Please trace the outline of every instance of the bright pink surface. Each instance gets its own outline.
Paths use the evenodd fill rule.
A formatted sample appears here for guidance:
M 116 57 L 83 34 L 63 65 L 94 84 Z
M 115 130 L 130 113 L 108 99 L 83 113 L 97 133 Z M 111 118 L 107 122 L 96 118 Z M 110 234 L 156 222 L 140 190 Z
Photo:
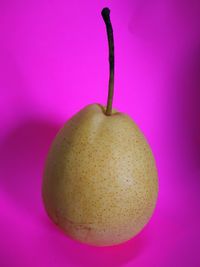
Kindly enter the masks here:
M 69 266 L 108 267 L 135 266 L 139 267 L 200 266 L 200 206 L 200 29 L 200 8 L 199 1 L 179 1 L 175 0 L 155 1 L 142 0 L 106 1 L 86 1 L 42 0 L 38 1 L 4 0 L 0 2 L 0 135 L 0 267 L 34 267 L 38 266 L 59 267 Z M 106 104 L 108 76 L 108 54 L 105 27 L 99 12 L 106 5 L 110 6 L 115 38 L 116 64 L 115 97 L 114 104 L 119 110 L 128 113 L 136 121 L 147 137 L 155 155 L 158 167 L 160 188 L 157 208 L 149 224 L 137 237 L 122 245 L 108 248 L 95 248 L 76 243 L 62 234 L 47 217 L 41 199 L 41 185 L 43 165 L 50 144 L 58 130 L 65 121 L 87 104 L 95 102 Z

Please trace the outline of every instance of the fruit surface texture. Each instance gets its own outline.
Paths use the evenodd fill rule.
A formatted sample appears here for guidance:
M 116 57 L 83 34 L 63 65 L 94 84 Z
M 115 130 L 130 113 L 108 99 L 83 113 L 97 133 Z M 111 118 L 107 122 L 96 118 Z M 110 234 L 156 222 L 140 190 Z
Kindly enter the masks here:
M 156 166 L 151 150 L 144 136 L 132 119 L 127 115 L 113 110 L 111 116 L 106 116 L 104 107 L 97 104 L 93 104 L 87 106 L 70 119 L 58 133 L 50 149 L 46 163 L 43 180 L 42 193 L 46 210 L 51 219 L 64 230 L 66 234 L 72 238 L 81 242 L 97 246 L 105 246 L 118 244 L 130 239 L 138 233 L 146 224 L 149 220 L 155 208 L 158 192 L 158 182 Z

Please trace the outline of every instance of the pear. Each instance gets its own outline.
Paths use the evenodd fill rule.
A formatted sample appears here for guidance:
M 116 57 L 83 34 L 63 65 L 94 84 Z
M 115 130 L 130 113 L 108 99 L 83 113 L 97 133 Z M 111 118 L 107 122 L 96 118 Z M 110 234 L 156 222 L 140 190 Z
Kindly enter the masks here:
M 109 15 L 110 13 L 108 8 L 102 9 L 102 15 L 106 24 L 109 44 L 110 62 L 110 73 L 108 103 L 106 107 L 99 104 L 94 104 L 88 105 L 70 119 L 58 133 L 51 147 L 47 159 L 43 179 L 42 194 L 45 207 L 49 216 L 69 237 L 80 242 L 96 246 L 108 246 L 122 243 L 130 239 L 140 232 L 152 216 L 156 203 L 158 192 L 158 179 L 155 161 L 151 150 L 144 136 L 137 126 L 129 116 L 112 109 L 114 68 L 114 46 L 112 28 Z

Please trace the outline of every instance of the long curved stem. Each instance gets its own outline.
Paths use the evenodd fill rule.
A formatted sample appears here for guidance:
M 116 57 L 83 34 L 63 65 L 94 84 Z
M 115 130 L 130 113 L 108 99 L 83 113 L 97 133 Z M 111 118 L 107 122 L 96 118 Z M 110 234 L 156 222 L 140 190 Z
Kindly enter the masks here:
M 103 18 L 106 25 L 107 34 L 108 38 L 109 50 L 109 61 L 110 69 L 109 84 L 109 88 L 107 101 L 107 105 L 105 114 L 109 117 L 112 113 L 112 106 L 114 91 L 114 42 L 112 25 L 110 19 L 110 12 L 109 8 L 106 7 L 105 9 L 104 7 L 101 13 Z

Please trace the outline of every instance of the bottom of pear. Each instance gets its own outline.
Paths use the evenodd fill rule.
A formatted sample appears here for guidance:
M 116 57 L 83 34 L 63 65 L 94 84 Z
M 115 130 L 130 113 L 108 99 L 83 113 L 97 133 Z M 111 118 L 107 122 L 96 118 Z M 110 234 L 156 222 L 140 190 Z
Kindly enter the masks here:
M 120 245 L 127 242 L 136 236 L 143 229 L 138 229 L 134 231 L 129 232 L 125 234 L 123 230 L 122 234 L 121 231 L 115 231 L 118 229 L 111 229 L 109 228 L 105 229 L 100 229 L 92 224 L 76 223 L 71 220 L 64 218 L 58 214 L 55 214 L 47 208 L 46 204 L 45 207 L 49 218 L 54 222 L 61 231 L 63 231 L 66 236 L 75 241 L 79 243 L 97 247 L 104 247 L 115 246 Z

